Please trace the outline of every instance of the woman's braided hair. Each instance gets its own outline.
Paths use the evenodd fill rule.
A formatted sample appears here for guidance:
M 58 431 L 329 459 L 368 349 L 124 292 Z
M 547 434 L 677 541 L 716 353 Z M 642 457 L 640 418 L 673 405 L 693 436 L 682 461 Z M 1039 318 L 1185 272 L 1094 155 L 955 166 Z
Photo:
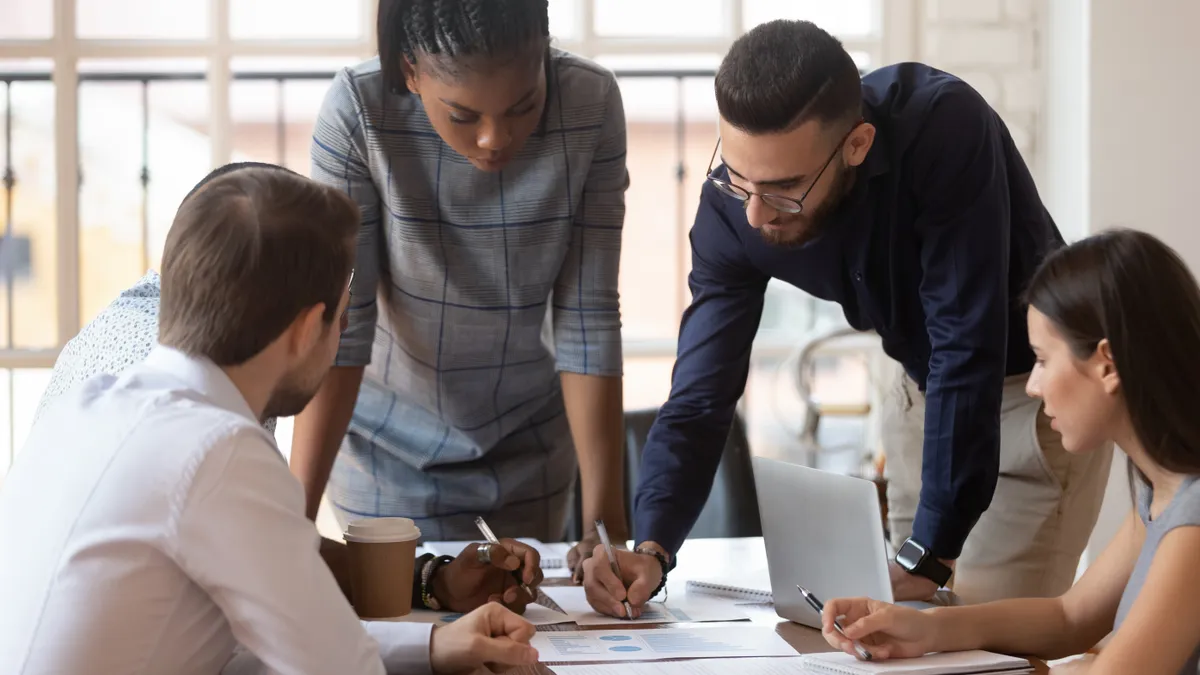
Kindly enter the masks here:
M 437 68 L 462 66 L 461 58 L 474 56 L 512 58 L 530 50 L 543 51 L 549 38 L 548 0 L 380 0 L 377 25 L 377 38 L 385 86 L 394 91 L 406 91 L 401 60 L 406 58 L 415 65 L 420 57 L 437 56 Z

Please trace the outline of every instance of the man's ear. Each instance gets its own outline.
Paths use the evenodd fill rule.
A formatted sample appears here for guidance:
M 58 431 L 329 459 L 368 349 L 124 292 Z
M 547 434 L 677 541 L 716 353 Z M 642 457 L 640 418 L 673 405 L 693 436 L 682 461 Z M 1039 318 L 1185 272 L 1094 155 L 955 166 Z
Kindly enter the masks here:
M 862 164 L 873 144 L 876 133 L 876 127 L 869 123 L 863 122 L 850 133 L 843 148 L 843 157 L 847 166 L 856 167 Z
M 324 319 L 325 307 L 324 302 L 304 309 L 287 329 L 289 355 L 298 356 L 308 353 L 323 336 L 326 325 Z

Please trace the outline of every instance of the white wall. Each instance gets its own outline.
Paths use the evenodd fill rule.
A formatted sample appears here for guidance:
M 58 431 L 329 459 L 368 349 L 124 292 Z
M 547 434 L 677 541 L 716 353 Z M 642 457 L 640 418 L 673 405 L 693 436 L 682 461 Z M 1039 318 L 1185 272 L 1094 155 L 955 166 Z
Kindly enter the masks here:
M 1043 148 L 1043 173 L 1039 188 L 1047 207 L 1067 241 L 1075 240 L 1089 233 L 1089 118 L 1087 114 L 1089 91 L 1088 64 L 1090 44 L 1089 0 L 1055 0 L 1048 7 L 1046 28 L 1041 45 L 1045 66 L 1046 103 L 1039 145 Z
M 974 87 L 1002 117 L 1036 179 L 1042 175 L 1041 143 L 1039 136 L 1045 99 L 1044 77 L 1038 44 L 1044 32 L 1047 9 L 1044 0 L 919 0 L 916 5 L 916 59 L 956 75 Z
M 1200 275 L 1200 221 L 1192 204 L 1200 173 L 1192 167 L 1200 152 L 1200 126 L 1193 117 L 1200 108 L 1200 88 L 1195 87 L 1195 67 L 1200 64 L 1200 2 L 1193 0 L 918 0 L 914 58 L 954 73 L 972 84 L 1004 118 L 1037 180 L 1040 192 L 1068 241 L 1108 227 L 1127 226 L 1151 232 L 1178 250 L 1194 271 Z M 1112 537 L 1130 507 L 1124 456 L 1118 451 L 1101 516 L 1085 561 L 1092 560 Z
M 1086 222 L 1084 234 L 1115 226 L 1133 227 L 1156 235 L 1180 252 L 1194 272 L 1200 270 L 1200 224 L 1194 205 L 1195 182 L 1200 175 L 1192 166 L 1200 151 L 1200 127 L 1194 123 L 1194 112 L 1200 108 L 1200 92 L 1194 85 L 1194 69 L 1200 62 L 1200 41 L 1195 32 L 1200 23 L 1200 3 L 1193 0 L 1157 0 L 1147 3 L 1112 0 L 1054 0 L 1048 15 L 1045 45 L 1048 95 L 1043 144 L 1046 175 L 1041 187 L 1061 225 L 1064 220 Z M 1090 562 L 1106 546 L 1130 508 L 1124 457 L 1118 452 L 1101 516 L 1086 557 Z
M 1156 234 L 1180 252 L 1193 270 L 1200 270 L 1200 227 L 1195 208 L 1196 179 L 1195 161 L 1200 152 L 1200 129 L 1194 117 L 1200 108 L 1200 89 L 1196 85 L 1196 68 L 1200 63 L 1200 3 L 1195 0 L 1155 0 L 1151 3 L 1110 0 L 1093 0 L 1090 4 L 1090 180 L 1090 210 L 1093 230 L 1122 224 Z

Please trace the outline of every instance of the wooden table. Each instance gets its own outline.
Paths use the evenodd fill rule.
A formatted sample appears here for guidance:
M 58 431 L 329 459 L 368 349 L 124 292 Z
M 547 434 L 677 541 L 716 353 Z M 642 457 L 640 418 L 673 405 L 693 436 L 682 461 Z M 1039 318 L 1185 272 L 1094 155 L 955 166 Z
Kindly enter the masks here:
M 765 549 L 761 538 L 742 539 L 706 539 L 688 540 L 680 552 L 678 565 L 669 578 L 668 596 L 680 597 L 686 593 L 686 580 L 691 579 L 734 579 L 765 574 L 766 566 Z M 745 605 L 741 607 L 749 617 L 752 624 L 771 627 L 800 654 L 833 651 L 818 630 L 780 619 L 770 605 Z M 538 631 L 556 631 L 593 630 L 620 627 L 622 623 L 615 619 L 613 626 L 598 626 L 580 627 L 574 624 L 540 627 Z M 517 675 L 550 675 L 553 663 L 543 663 L 532 667 L 515 669 L 507 672 Z M 639 629 L 652 629 L 669 627 L 682 628 L 693 628 L 715 624 L 676 623 L 665 625 L 639 625 Z M 558 585 L 570 582 L 559 579 L 547 580 L 546 585 Z M 1035 663 L 1037 673 L 1048 672 L 1043 664 Z

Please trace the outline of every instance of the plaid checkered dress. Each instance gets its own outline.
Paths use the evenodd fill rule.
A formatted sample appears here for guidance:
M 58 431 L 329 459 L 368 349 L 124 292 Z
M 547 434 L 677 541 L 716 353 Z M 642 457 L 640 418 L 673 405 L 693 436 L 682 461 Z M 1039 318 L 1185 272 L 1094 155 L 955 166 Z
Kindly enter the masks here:
M 415 519 L 427 539 L 477 538 L 473 517 L 484 514 L 500 536 L 532 536 L 553 540 L 561 536 L 577 469 L 557 372 L 613 376 L 621 373 L 620 317 L 617 284 L 627 173 L 623 106 L 614 75 L 588 61 L 555 49 L 548 62 L 548 97 L 542 122 L 509 166 L 499 173 L 480 172 L 440 140 L 417 96 L 385 91 L 377 59 L 340 72 L 328 94 L 315 128 L 312 149 L 313 178 L 349 193 L 363 211 L 348 327 L 338 353 L 338 366 L 368 366 L 348 434 L 326 493 L 344 518 L 399 515 Z

